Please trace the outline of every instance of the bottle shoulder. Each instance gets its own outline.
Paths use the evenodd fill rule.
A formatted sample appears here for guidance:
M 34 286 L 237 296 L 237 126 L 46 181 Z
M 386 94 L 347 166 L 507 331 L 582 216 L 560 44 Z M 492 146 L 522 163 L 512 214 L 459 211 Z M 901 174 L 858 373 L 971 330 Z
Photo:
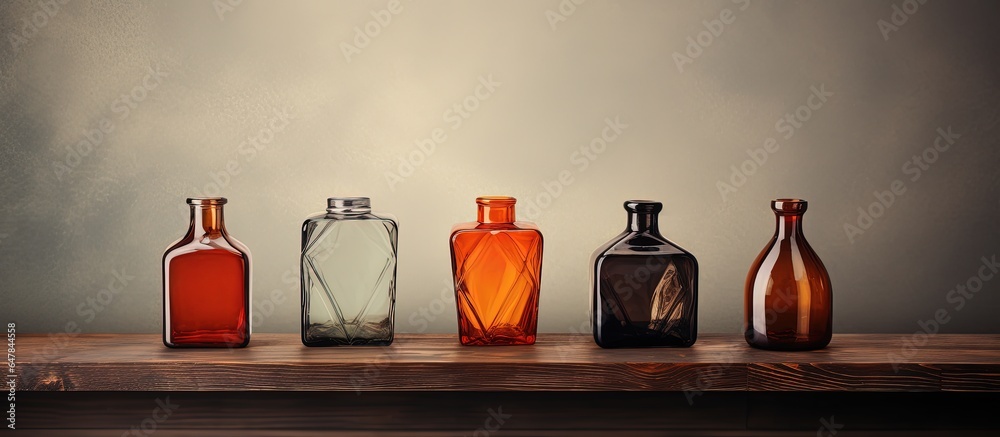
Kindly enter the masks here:
M 341 222 L 345 223 L 352 222 L 381 221 L 394 228 L 398 228 L 398 223 L 397 219 L 394 215 L 385 213 L 347 214 L 337 214 L 325 212 L 318 212 L 307 217 L 303 222 L 303 229 L 311 224 L 316 224 L 328 222 Z
M 243 244 L 230 235 L 226 234 L 219 234 L 218 236 L 206 237 L 199 239 L 187 236 L 179 240 L 167 248 L 163 255 L 164 262 L 180 257 L 197 254 L 198 255 L 205 255 L 211 252 L 215 254 L 223 255 L 227 254 L 238 257 L 249 259 L 250 255 L 249 249 Z
M 667 255 L 675 256 L 680 255 L 694 257 L 691 253 L 661 235 L 652 233 L 631 231 L 627 230 L 603 245 L 594 253 L 593 258 L 597 258 L 609 256 L 644 256 Z
M 531 233 L 536 234 L 538 238 L 542 238 L 542 234 L 537 225 L 532 222 L 524 222 L 518 221 L 513 223 L 490 223 L 470 222 L 458 223 L 451 228 L 451 234 L 452 240 L 462 233 L 494 233 L 498 232 L 513 233 Z
M 780 275 L 785 275 L 791 272 L 805 272 L 809 275 L 815 275 L 829 279 L 829 273 L 819 256 L 803 238 L 782 238 L 775 236 L 766 244 L 754 261 L 748 274 L 748 280 L 761 276 L 772 276 L 776 272 Z

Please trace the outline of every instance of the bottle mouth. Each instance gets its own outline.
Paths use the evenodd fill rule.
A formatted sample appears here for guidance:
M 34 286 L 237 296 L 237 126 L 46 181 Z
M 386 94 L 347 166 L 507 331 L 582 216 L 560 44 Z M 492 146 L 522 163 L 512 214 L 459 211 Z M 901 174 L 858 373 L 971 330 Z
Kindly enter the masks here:
M 370 198 L 366 197 L 330 197 L 328 200 L 328 204 L 327 211 L 333 213 L 340 213 L 344 214 L 349 213 L 367 213 L 371 211 L 370 202 Z
M 477 197 L 476 201 L 477 205 L 492 207 L 500 207 L 511 206 L 516 204 L 516 198 L 508 196 L 480 196 L 482 197 Z
M 223 197 L 195 197 L 193 198 L 187 198 L 186 203 L 190 205 L 195 206 L 201 205 L 201 206 L 224 205 L 229 201 Z
M 481 196 L 476 199 L 477 207 L 477 221 L 481 223 L 513 223 L 515 220 L 515 210 L 516 198 L 508 196 Z
M 806 200 L 794 198 L 780 198 L 771 201 L 771 207 L 774 212 L 779 213 L 802 213 L 806 211 L 809 203 Z
M 649 200 L 628 200 L 624 202 L 624 208 L 631 213 L 658 213 L 662 211 L 663 206 L 661 202 Z

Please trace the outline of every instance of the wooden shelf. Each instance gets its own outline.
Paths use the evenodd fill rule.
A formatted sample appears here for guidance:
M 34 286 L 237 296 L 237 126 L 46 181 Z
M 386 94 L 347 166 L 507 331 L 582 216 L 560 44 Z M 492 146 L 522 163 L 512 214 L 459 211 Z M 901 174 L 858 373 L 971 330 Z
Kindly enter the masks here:
M 836 335 L 829 348 L 811 352 L 775 352 L 752 349 L 737 335 L 702 335 L 691 349 L 600 349 L 587 335 L 541 334 L 535 346 L 493 347 L 463 347 L 453 335 L 400 335 L 390 347 L 356 347 L 304 348 L 296 334 L 256 334 L 246 349 L 166 349 L 157 334 L 81 334 L 70 338 L 66 345 L 44 335 L 18 335 L 17 356 L 21 390 L 46 391 L 551 391 L 865 391 L 898 392 L 973 391 L 1000 392 L 1000 335 L 934 335 L 922 347 L 906 348 L 911 336 L 855 334 Z

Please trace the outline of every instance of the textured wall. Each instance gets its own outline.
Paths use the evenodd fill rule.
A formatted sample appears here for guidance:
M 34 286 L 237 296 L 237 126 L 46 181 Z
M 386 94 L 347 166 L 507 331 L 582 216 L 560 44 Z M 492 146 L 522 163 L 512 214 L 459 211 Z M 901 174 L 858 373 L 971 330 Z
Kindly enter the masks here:
M 948 332 L 1000 332 L 1000 279 L 979 281 L 980 265 L 1000 251 L 997 128 L 1000 91 L 998 84 L 996 2 L 934 1 L 921 5 L 900 1 L 776 2 L 555 1 L 287 2 L 242 1 L 86 2 L 2 1 L 0 161 L 0 277 L 3 320 L 17 320 L 22 331 L 58 331 L 74 321 L 86 332 L 159 332 L 161 322 L 160 255 L 188 225 L 184 198 L 202 193 L 228 196 L 227 219 L 230 231 L 251 248 L 254 257 L 255 331 L 298 330 L 297 258 L 300 221 L 334 195 L 370 195 L 376 209 L 397 215 L 401 224 L 397 327 L 402 332 L 454 332 L 455 320 L 447 240 L 451 224 L 474 219 L 476 195 L 507 194 L 521 198 L 521 215 L 537 220 L 546 237 L 540 327 L 547 332 L 575 331 L 586 325 L 588 304 L 587 260 L 594 249 L 624 228 L 623 199 L 650 198 L 664 201 L 663 234 L 694 253 L 701 263 L 701 331 L 738 333 L 742 320 L 742 289 L 748 267 L 774 230 L 768 200 L 792 195 L 810 200 L 805 233 L 832 273 L 835 296 L 835 327 L 838 332 L 912 332 L 938 311 L 946 312 Z M 899 191 L 889 207 L 870 207 L 879 191 Z M 877 216 L 860 224 L 858 207 Z M 982 290 L 959 295 L 958 283 Z M 959 137 L 937 140 L 940 128 Z

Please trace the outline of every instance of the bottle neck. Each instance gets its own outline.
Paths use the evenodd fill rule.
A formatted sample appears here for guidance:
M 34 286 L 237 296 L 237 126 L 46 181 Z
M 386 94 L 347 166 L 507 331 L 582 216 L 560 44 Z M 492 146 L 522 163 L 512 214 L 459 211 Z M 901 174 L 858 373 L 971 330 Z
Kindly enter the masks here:
M 658 234 L 658 214 L 653 212 L 629 212 L 628 219 L 628 229 L 633 232 L 646 232 Z
M 197 233 L 201 231 L 206 234 L 216 235 L 225 233 L 225 230 L 222 205 L 191 205 L 191 231 Z
M 478 207 L 477 218 L 478 222 L 483 223 L 507 224 L 515 222 L 515 209 L 514 204 L 504 205 L 487 205 L 479 204 Z
M 803 214 L 776 214 L 776 228 L 775 237 L 781 240 L 796 238 L 799 238 L 803 236 L 802 229 L 802 224 Z

